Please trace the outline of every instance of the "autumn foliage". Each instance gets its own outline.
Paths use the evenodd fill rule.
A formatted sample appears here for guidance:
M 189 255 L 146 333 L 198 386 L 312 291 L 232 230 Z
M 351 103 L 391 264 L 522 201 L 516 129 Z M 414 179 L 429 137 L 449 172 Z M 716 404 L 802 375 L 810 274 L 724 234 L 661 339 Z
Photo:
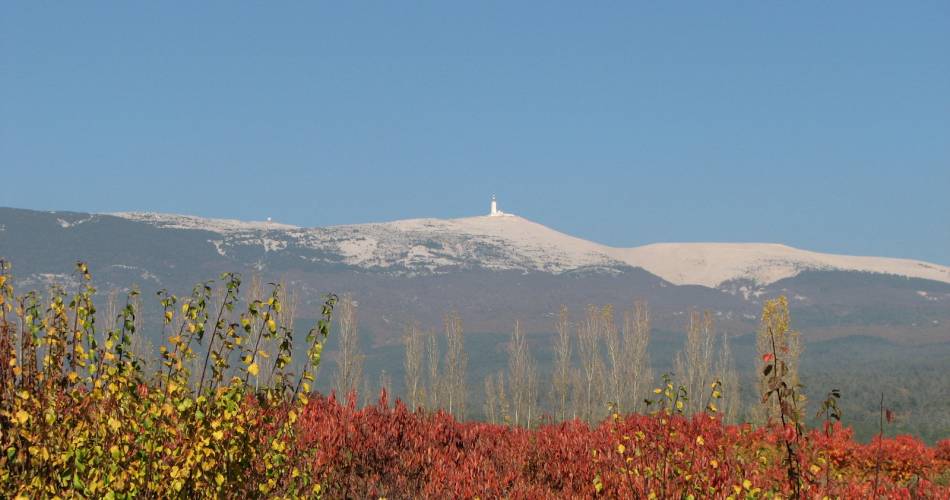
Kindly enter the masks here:
M 77 497 L 486 498 L 788 498 L 799 492 L 804 498 L 950 498 L 950 440 L 931 447 L 908 435 L 859 444 L 838 421 L 803 433 L 797 425 L 724 425 L 711 404 L 706 412 L 688 416 L 682 413 L 682 389 L 665 380 L 647 414 L 613 415 L 593 426 L 577 420 L 543 424 L 532 428 L 457 421 L 449 413 L 410 409 L 382 392 L 378 404 L 359 408 L 352 393 L 344 401 L 310 392 L 336 298 L 328 296 L 321 319 L 307 337 L 307 366 L 291 371 L 290 332 L 282 324 L 280 290 L 237 311 L 238 276 L 226 275 L 215 302 L 210 284 L 197 287 L 191 297 L 180 300 L 161 293 L 167 343 L 162 347 L 160 368 L 148 375 L 128 344 L 135 332 L 135 308 L 127 304 L 113 329 L 97 333 L 90 286 L 69 297 L 58 290 L 42 306 L 35 295 L 16 296 L 5 273 L 0 275 L 0 498 Z M 795 441 L 797 484 L 789 484 L 787 443 Z M 262 339 L 279 341 L 272 355 L 258 349 Z M 77 272 L 88 282 L 86 266 L 80 263 Z M 206 345 L 204 356 L 193 352 L 196 345 Z
M 384 393 L 378 404 L 359 409 L 352 400 L 343 403 L 332 397 L 314 399 L 301 411 L 298 447 L 314 452 L 301 466 L 326 486 L 324 491 L 334 497 L 478 497 L 551 498 L 603 496 L 627 498 L 647 498 L 652 494 L 662 498 L 702 498 L 733 495 L 737 498 L 788 498 L 791 493 L 783 460 L 783 438 L 788 429 L 723 425 L 717 416 L 697 415 L 691 418 L 667 414 L 615 416 L 593 427 L 578 421 L 546 424 L 533 429 L 472 422 L 459 423 L 446 413 L 410 412 L 403 403 L 388 404 Z M 801 460 L 804 496 L 855 498 L 871 496 L 870 481 L 876 470 L 877 443 L 861 444 L 852 440 L 850 431 L 838 425 L 829 438 L 819 429 L 806 434 Z M 950 488 L 932 483 L 934 477 L 947 471 L 950 463 L 938 454 L 946 442 L 934 449 L 913 438 L 904 436 L 884 440 L 885 459 L 878 494 L 893 497 L 944 498 Z M 831 482 L 825 482 L 825 468 L 831 470 Z

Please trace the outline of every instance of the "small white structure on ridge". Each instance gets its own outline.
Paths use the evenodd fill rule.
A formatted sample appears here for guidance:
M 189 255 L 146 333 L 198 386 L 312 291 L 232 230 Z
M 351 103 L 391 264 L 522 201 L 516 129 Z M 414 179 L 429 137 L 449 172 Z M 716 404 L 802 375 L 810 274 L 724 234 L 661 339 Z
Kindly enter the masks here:
M 492 196 L 490 207 L 490 211 L 489 216 L 492 217 L 510 216 L 513 215 L 498 210 L 497 205 L 497 201 L 495 195 Z

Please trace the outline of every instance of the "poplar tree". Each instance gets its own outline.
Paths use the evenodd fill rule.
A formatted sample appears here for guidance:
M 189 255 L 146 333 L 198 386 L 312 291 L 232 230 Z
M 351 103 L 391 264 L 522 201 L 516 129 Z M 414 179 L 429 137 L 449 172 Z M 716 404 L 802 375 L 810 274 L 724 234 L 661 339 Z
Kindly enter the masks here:
M 650 338 L 651 324 L 649 309 L 647 303 L 641 299 L 635 302 L 632 310 L 625 311 L 623 321 L 623 353 L 624 365 L 623 382 L 626 389 L 621 404 L 625 412 L 638 412 L 642 407 L 642 402 L 647 391 L 652 388 L 653 376 L 648 350 Z
M 445 370 L 444 376 L 445 380 L 445 394 L 446 398 L 443 404 L 447 405 L 446 409 L 460 420 L 464 419 L 466 415 L 466 385 L 467 355 L 464 348 L 464 340 L 462 322 L 458 312 L 452 311 L 444 317 L 444 325 L 447 344 Z
M 405 373 L 405 384 L 407 393 L 407 397 L 411 410 L 415 410 L 423 404 L 421 398 L 423 391 L 422 387 L 423 381 L 423 353 L 425 348 L 422 333 L 417 324 L 412 321 L 405 326 L 403 339 L 405 347 L 405 359 L 404 363 Z
M 556 417 L 558 421 L 566 420 L 568 416 L 572 373 L 571 362 L 572 348 L 570 332 L 570 325 L 567 306 L 562 305 L 559 310 L 558 317 L 555 323 L 555 328 L 557 335 L 555 342 L 555 363 L 552 380 L 552 394 L 556 411 Z
M 357 305 L 351 294 L 345 294 L 339 304 L 338 327 L 339 349 L 337 359 L 337 373 L 334 386 L 338 397 L 343 398 L 348 396 L 352 392 L 357 391 L 362 388 L 362 375 L 364 357 L 360 350 L 358 332 Z

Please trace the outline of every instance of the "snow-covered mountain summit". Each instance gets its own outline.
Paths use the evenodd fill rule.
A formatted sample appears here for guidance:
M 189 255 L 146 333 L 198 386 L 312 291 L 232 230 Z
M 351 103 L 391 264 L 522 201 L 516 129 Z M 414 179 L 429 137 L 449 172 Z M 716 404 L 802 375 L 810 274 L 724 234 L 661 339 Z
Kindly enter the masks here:
M 765 285 L 810 270 L 835 270 L 879 273 L 926 279 L 950 283 L 950 268 L 916 260 L 826 254 L 797 249 L 785 245 L 756 243 L 660 243 L 631 248 L 616 248 L 570 236 L 524 218 L 508 214 L 449 219 L 414 219 L 389 222 L 334 226 L 322 228 L 304 228 L 271 222 L 248 222 L 151 213 L 118 213 L 112 215 L 167 228 L 209 231 L 215 235 L 208 240 L 222 256 L 232 256 L 243 247 L 258 247 L 267 252 L 289 252 L 299 254 L 299 258 L 313 263 L 330 262 L 368 269 L 400 273 L 442 273 L 457 269 L 474 269 L 536 271 L 556 274 L 589 268 L 612 269 L 640 267 L 676 285 L 698 285 L 714 287 L 733 280 L 746 280 Z

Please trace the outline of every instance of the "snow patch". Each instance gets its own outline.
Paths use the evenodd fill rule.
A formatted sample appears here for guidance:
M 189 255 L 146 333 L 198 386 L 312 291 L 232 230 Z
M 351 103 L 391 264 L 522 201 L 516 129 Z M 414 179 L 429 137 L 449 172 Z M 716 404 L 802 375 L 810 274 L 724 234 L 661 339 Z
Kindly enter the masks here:
M 61 218 L 57 218 L 57 222 L 63 229 L 77 226 L 90 221 L 94 220 L 96 216 L 92 214 L 91 216 L 71 222 Z
M 214 246 L 217 253 L 221 256 L 227 257 L 227 253 L 223 250 L 222 246 L 225 242 L 222 240 L 206 240 Z
M 159 227 L 182 229 L 203 230 L 225 234 L 233 232 L 271 230 L 283 230 L 296 229 L 296 226 L 269 221 L 243 221 L 231 219 L 224 219 L 204 218 L 186 215 L 140 212 L 116 212 L 107 214 L 125 219 L 149 223 Z

